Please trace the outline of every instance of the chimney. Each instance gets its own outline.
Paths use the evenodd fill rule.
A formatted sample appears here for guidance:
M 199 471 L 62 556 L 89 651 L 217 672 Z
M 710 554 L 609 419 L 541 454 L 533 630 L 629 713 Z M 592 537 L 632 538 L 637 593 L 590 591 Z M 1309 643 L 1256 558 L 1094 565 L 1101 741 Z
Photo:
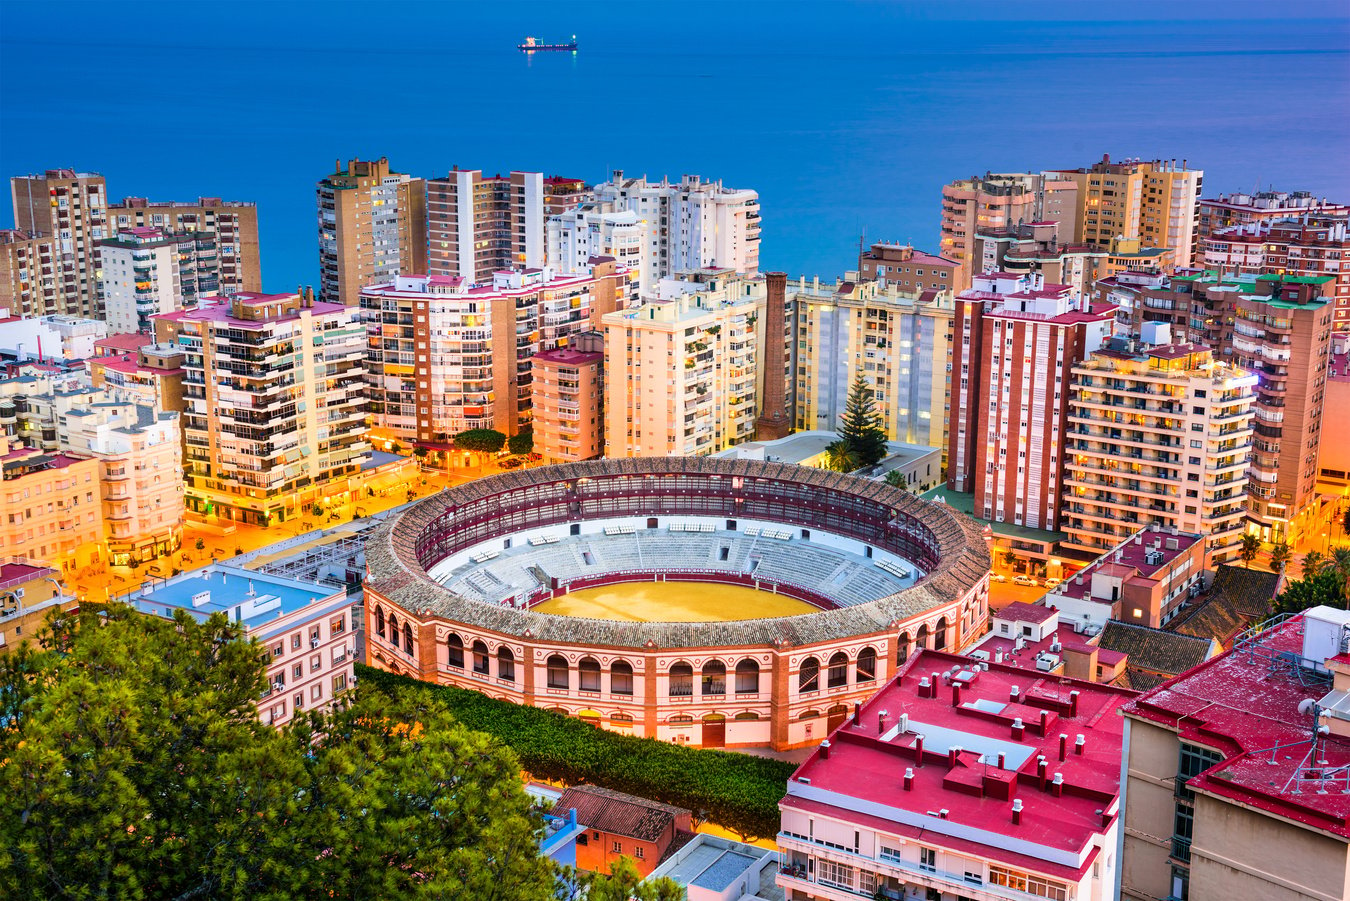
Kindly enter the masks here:
M 1001 752 L 997 756 L 997 766 L 999 770 L 1005 769 L 1005 754 Z
M 762 412 L 755 424 L 755 439 L 762 441 L 785 437 L 793 426 L 786 410 L 786 391 L 785 371 L 790 350 L 786 345 L 781 352 L 765 356 L 763 400 Z M 776 341 L 782 338 L 786 323 L 786 272 L 764 273 L 766 290 L 764 333 L 766 348 L 776 348 Z
M 1041 710 L 1039 716 L 1039 732 L 1042 737 L 1046 735 L 1048 724 L 1048 711 Z
M 938 687 L 940 679 L 940 675 L 937 671 L 932 672 L 930 677 L 931 691 L 930 698 L 936 699 L 938 691 Z
M 1058 754 L 1058 758 L 1060 761 L 1064 761 L 1066 757 L 1067 742 L 1068 738 L 1067 734 L 1062 733 L 1059 735 Z
M 1044 791 L 1046 786 L 1047 765 L 1046 758 L 1042 755 L 1038 755 L 1037 760 L 1037 780 L 1039 789 Z
M 883 709 L 878 714 L 878 734 L 881 735 L 885 733 L 888 716 L 888 711 Z
M 930 681 L 928 677 L 924 677 L 920 679 L 919 688 L 919 697 L 925 699 L 930 697 L 929 691 Z
M 1080 756 L 1084 753 L 1086 739 L 1083 734 L 1078 734 L 1075 743 L 1075 755 Z
M 938 815 L 940 819 L 947 819 L 949 815 L 949 809 L 943 808 L 938 811 Z
M 918 733 L 914 746 L 915 758 L 915 766 L 921 769 L 923 762 L 923 746 L 924 736 Z
M 861 721 L 861 702 L 855 702 L 853 717 L 853 721 L 854 725 L 860 725 Z
M 1010 703 L 1018 703 L 1020 699 L 1020 691 L 1019 686 L 1013 685 L 1010 690 Z
M 820 745 L 820 755 L 822 760 L 828 760 L 831 746 L 829 740 L 824 740 Z
M 1078 710 L 1079 692 L 1076 690 L 1072 690 L 1069 695 L 1070 706 L 1069 717 L 1072 718 L 1076 718 L 1078 714 Z
M 1051 792 L 1054 797 L 1058 798 L 1062 796 L 1063 784 L 1063 778 L 1062 773 L 1056 772 L 1053 777 L 1051 788 Z
M 958 683 L 952 683 L 952 707 L 959 707 L 961 703 L 961 685 Z
M 903 788 L 906 792 L 912 790 L 914 777 L 914 771 L 912 767 L 910 768 L 906 768 L 903 779 Z
M 1020 825 L 1022 816 L 1023 802 L 1019 799 L 1012 802 L 1012 821 L 1013 825 Z
M 1011 727 L 1011 736 L 1014 741 L 1020 741 L 1023 739 L 1024 727 L 1023 722 L 1021 718 L 1015 718 Z

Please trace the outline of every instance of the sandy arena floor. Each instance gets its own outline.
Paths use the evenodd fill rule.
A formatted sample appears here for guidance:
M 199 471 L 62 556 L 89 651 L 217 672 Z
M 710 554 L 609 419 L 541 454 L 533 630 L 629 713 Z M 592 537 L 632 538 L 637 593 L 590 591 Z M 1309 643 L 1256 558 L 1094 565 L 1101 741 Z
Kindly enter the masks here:
M 818 608 L 806 602 L 744 587 L 709 583 L 668 581 L 624 583 L 580 590 L 565 596 L 543 602 L 532 609 L 542 613 L 623 621 L 662 622 L 693 622 L 781 617 L 818 612 Z

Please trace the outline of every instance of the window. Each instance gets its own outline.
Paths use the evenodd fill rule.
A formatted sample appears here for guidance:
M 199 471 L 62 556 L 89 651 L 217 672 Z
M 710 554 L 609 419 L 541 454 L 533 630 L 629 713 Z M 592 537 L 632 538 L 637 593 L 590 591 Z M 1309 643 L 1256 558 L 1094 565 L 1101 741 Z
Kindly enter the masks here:
M 566 659 L 559 655 L 551 655 L 546 662 L 547 674 L 547 687 L 557 689 L 569 689 L 569 667 Z
M 385 635 L 385 615 L 382 608 L 377 607 L 375 619 L 376 629 L 377 636 L 384 637 Z
M 858 654 L 856 669 L 856 681 L 861 682 L 874 680 L 876 676 L 877 653 L 872 647 L 865 647 Z
M 340 616 L 330 621 L 330 634 L 335 635 L 343 633 L 345 630 L 345 617 Z
M 936 850 L 931 848 L 920 848 L 920 869 L 925 871 L 932 872 L 936 872 Z
M 692 668 L 690 664 L 682 662 L 673 665 L 669 672 L 669 695 L 673 697 L 680 696 L 692 696 Z
M 799 692 L 813 692 L 819 690 L 819 660 L 814 657 L 809 657 L 802 661 L 799 673 Z
M 389 640 L 393 647 L 399 648 L 399 629 L 397 617 L 391 615 L 389 619 Z
M 637 859 L 645 859 L 645 849 L 639 845 L 634 848 L 634 854 Z
M 451 632 L 446 640 L 448 653 L 447 660 L 448 666 L 461 669 L 464 669 L 464 646 L 461 638 L 458 634 Z
M 601 688 L 601 667 L 598 661 L 590 657 L 585 657 L 579 663 L 579 686 L 582 691 L 600 692 Z
M 817 859 L 817 882 L 822 884 L 851 890 L 854 886 L 854 867 L 824 859 Z
M 739 661 L 736 667 L 736 694 L 756 694 L 759 690 L 759 676 L 760 672 L 758 663 L 750 658 Z
M 621 842 L 617 841 L 612 842 L 612 851 L 617 854 L 622 852 L 622 847 Z
M 633 695 L 633 670 L 630 664 L 624 661 L 615 661 L 611 667 L 611 694 Z
M 291 636 L 291 650 L 298 650 L 301 646 L 301 637 L 298 633 Z
M 512 651 L 508 647 L 499 647 L 497 652 L 498 668 L 498 679 L 508 681 L 514 681 L 514 656 Z
M 830 658 L 828 670 L 828 687 L 832 688 L 846 686 L 848 682 L 848 658 L 843 652 L 837 652 Z
M 1041 877 L 999 866 L 990 865 L 988 883 L 992 885 L 1014 889 L 1036 897 L 1051 899 L 1055 901 L 1067 901 L 1067 886 Z
M 724 695 L 726 690 L 726 666 L 721 660 L 711 660 L 706 662 L 702 668 L 701 677 L 701 695 Z
M 301 680 L 303 677 L 303 664 L 295 664 L 292 668 L 292 678 L 296 680 Z
M 413 633 L 410 624 L 405 623 L 403 628 L 404 642 L 404 649 L 408 654 L 412 655 L 414 650 L 413 643 Z
M 473 672 L 484 675 L 489 674 L 490 670 L 488 649 L 485 643 L 481 641 L 475 641 L 472 646 L 472 650 Z

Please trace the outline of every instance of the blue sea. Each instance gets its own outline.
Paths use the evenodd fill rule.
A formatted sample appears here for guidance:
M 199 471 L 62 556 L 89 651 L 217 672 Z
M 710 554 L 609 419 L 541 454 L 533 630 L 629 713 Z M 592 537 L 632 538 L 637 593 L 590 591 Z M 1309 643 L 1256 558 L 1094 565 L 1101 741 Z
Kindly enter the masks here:
M 60 167 L 103 172 L 112 195 L 188 200 L 203 195 L 259 202 L 265 287 L 281 291 L 318 280 L 313 186 L 340 159 L 388 156 L 396 170 L 434 177 L 456 166 L 497 172 L 521 169 L 601 180 L 614 168 L 655 178 L 693 173 L 759 191 L 763 210 L 762 267 L 830 278 L 854 266 L 860 236 L 936 247 L 941 184 L 979 172 L 1084 166 L 1103 156 L 1184 159 L 1205 170 L 1205 194 L 1272 186 L 1350 199 L 1350 12 L 1335 3 L 985 3 L 355 3 L 77 3 L 0 2 L 0 176 Z M 514 47 L 527 34 L 554 41 L 574 34 L 580 52 L 524 55 Z

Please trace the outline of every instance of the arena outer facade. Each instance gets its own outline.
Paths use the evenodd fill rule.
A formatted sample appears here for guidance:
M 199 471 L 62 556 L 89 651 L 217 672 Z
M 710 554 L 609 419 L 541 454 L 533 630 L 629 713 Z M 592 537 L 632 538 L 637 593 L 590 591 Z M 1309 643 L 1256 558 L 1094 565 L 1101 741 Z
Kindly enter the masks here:
M 679 743 L 788 749 L 815 743 L 888 680 L 914 647 L 957 649 L 986 629 L 990 554 L 980 526 L 958 512 L 880 483 L 805 467 L 704 457 L 601 460 L 532 469 L 479 480 L 423 500 L 378 531 L 367 544 L 366 625 L 368 663 L 377 667 L 565 713 L 607 728 Z M 880 600 L 791 617 L 702 623 L 619 622 L 552 615 L 459 597 L 432 579 L 427 570 L 458 551 L 540 527 L 624 517 L 676 518 L 680 515 L 766 521 L 843 535 L 910 560 L 927 573 L 916 584 Z

